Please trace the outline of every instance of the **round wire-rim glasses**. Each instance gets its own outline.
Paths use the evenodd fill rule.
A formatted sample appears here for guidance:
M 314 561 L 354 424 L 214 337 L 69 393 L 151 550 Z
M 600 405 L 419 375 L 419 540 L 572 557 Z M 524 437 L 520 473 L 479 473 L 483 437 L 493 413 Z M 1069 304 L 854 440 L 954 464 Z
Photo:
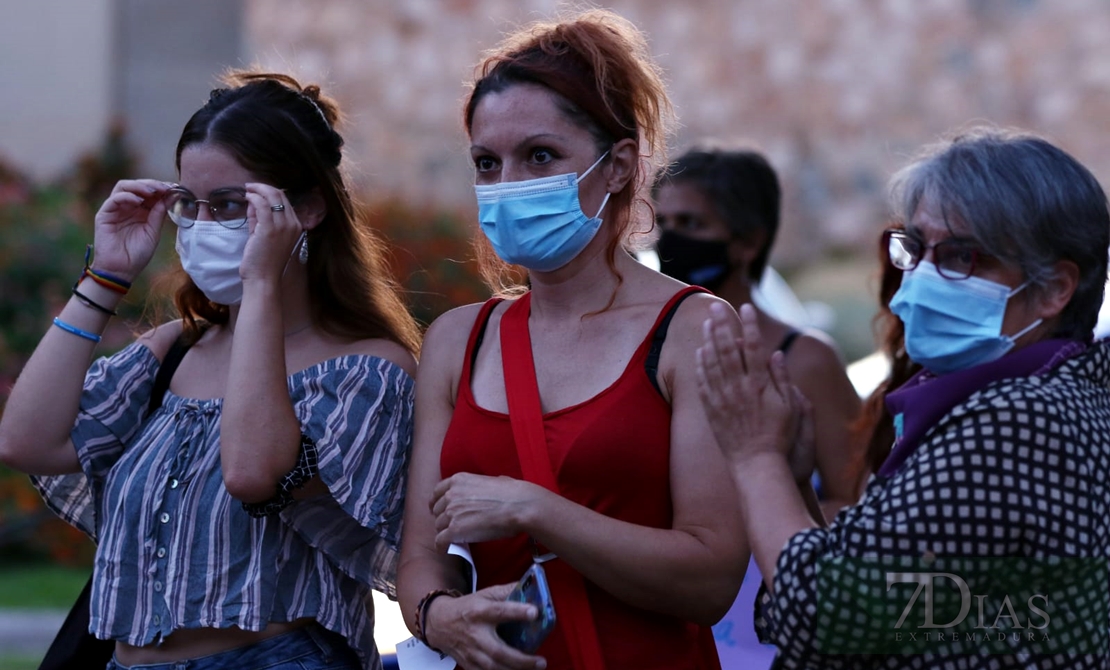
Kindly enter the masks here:
M 962 280 L 971 276 L 981 255 L 980 251 L 966 241 L 953 238 L 949 238 L 933 244 L 924 244 L 910 235 L 905 230 L 889 229 L 883 232 L 884 247 L 889 260 L 894 267 L 903 271 L 913 271 L 931 248 L 933 252 L 933 264 L 941 276 L 953 280 Z
M 163 196 L 169 218 L 180 228 L 191 228 L 198 220 L 201 205 L 206 206 L 212 219 L 225 228 L 232 230 L 241 228 L 247 221 L 248 202 L 245 189 L 233 187 L 223 188 L 212 191 L 206 199 L 200 199 L 187 189 L 175 184 Z

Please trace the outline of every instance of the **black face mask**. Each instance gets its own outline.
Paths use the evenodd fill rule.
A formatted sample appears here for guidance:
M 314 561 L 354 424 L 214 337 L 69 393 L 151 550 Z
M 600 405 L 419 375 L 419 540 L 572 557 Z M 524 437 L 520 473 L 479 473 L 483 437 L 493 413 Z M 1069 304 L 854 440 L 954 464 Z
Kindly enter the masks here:
M 668 230 L 662 233 L 656 245 L 656 250 L 660 263 L 660 272 L 685 283 L 699 286 L 715 292 L 727 277 L 731 270 L 728 254 L 729 240 L 700 240 Z

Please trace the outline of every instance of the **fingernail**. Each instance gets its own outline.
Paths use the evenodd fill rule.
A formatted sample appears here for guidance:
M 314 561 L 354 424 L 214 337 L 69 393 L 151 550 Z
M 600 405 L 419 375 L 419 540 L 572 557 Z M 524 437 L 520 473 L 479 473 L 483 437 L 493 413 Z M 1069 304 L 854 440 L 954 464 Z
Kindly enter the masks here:
M 529 619 L 535 619 L 538 615 L 538 610 L 534 607 L 529 607 L 528 611 L 528 615 Z

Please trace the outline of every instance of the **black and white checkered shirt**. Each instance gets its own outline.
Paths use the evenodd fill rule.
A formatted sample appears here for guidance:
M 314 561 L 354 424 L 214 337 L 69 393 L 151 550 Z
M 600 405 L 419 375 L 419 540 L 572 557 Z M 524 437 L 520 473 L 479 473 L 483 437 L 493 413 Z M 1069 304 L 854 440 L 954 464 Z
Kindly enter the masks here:
M 1110 589 L 1107 568 L 1110 546 L 1110 346 L 1101 342 L 1042 375 L 994 382 L 956 406 L 935 425 L 900 469 L 889 478 L 873 477 L 861 502 L 841 512 L 830 527 L 799 532 L 785 545 L 776 567 L 773 598 L 763 591 L 755 609 L 757 633 L 780 649 L 776 668 L 965 669 L 1110 669 Z M 935 606 L 958 606 L 935 614 L 933 628 L 921 627 L 923 598 L 898 626 L 914 592 L 914 583 L 902 583 L 908 571 L 957 574 L 967 588 L 962 597 L 953 578 L 927 578 L 938 587 Z M 940 625 L 957 620 L 962 612 L 967 624 L 958 632 Z M 1013 594 L 1010 612 L 999 604 L 1006 594 Z M 1029 608 L 1030 601 L 1045 613 L 1041 616 Z M 961 600 L 971 605 L 959 611 Z

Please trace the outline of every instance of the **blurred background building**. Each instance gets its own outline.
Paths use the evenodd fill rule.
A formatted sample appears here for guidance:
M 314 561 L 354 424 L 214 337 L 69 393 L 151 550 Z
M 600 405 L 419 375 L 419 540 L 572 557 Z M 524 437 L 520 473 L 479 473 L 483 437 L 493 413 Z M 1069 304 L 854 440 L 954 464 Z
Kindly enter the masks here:
M 785 222 L 774 263 L 787 269 L 831 252 L 867 246 L 886 215 L 882 188 L 891 171 L 917 147 L 942 132 L 975 120 L 1025 127 L 1051 136 L 1102 176 L 1110 176 L 1110 5 L 1100 0 L 772 0 L 610 0 L 605 3 L 642 27 L 666 72 L 682 125 L 674 148 L 701 137 L 751 140 L 767 151 L 786 182 Z M 122 120 L 147 175 L 172 177 L 172 145 L 188 114 L 202 102 L 222 67 L 256 64 L 295 72 L 334 91 L 351 115 L 346 133 L 358 180 L 369 193 L 452 207 L 471 207 L 470 170 L 460 119 L 460 103 L 478 55 L 515 24 L 550 15 L 560 4 L 553 0 L 195 0 L 185 3 L 162 0 L 3 0 L 0 26 L 0 156 L 40 177 L 53 175 L 98 141 L 113 120 Z

